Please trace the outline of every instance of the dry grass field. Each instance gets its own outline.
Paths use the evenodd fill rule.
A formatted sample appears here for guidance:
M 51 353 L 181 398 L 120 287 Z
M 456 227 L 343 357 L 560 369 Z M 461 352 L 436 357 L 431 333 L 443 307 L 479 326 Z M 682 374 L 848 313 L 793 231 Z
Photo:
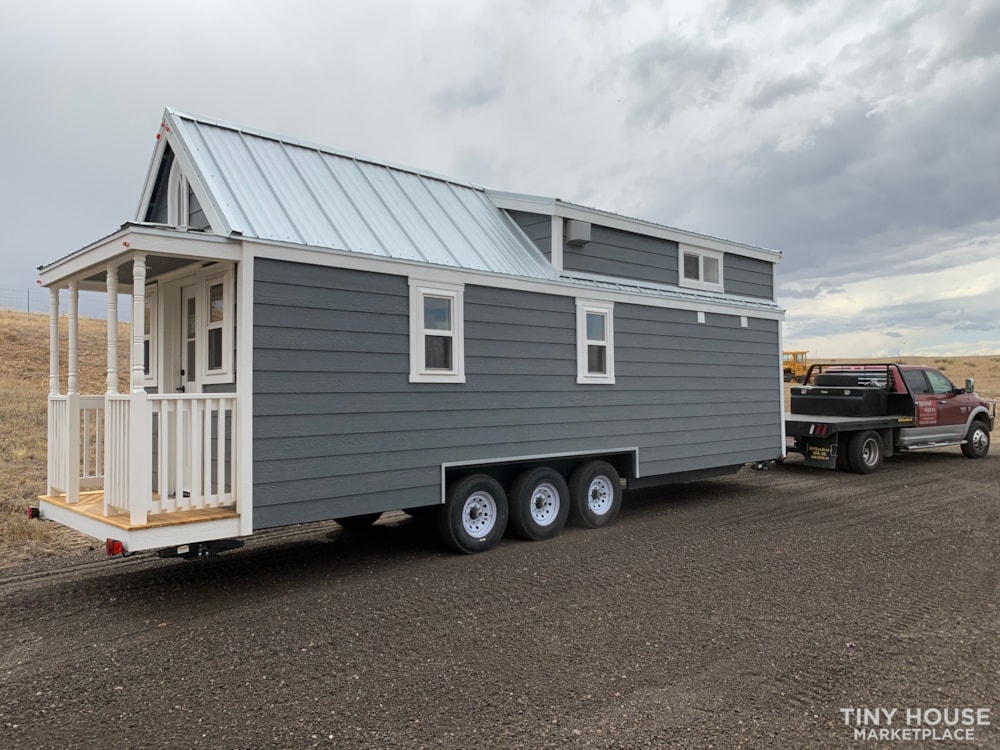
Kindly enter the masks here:
M 0 568 L 37 555 L 57 555 L 94 546 L 95 541 L 59 526 L 26 520 L 26 507 L 45 491 L 48 373 L 48 319 L 45 315 L 0 311 Z M 1000 398 L 1000 357 L 996 356 L 919 358 L 905 357 L 900 362 L 928 364 L 941 370 L 960 386 L 968 376 L 975 378 L 978 393 L 990 398 Z M 103 320 L 80 319 L 80 391 L 85 394 L 104 393 L 106 362 L 106 324 Z M 119 332 L 121 390 L 127 390 L 128 367 L 127 362 L 128 325 L 121 325 Z M 61 366 L 65 373 L 67 324 L 64 318 L 61 322 Z M 66 387 L 64 374 L 61 386 L 64 393 Z
M 46 465 L 49 323 L 47 315 L 0 311 L 0 567 L 42 554 L 52 555 L 93 546 L 95 542 L 75 532 L 56 525 L 27 520 L 26 507 L 46 489 Z M 80 318 L 80 391 L 85 394 L 104 393 L 107 350 L 107 330 L 106 321 Z M 119 332 L 119 348 L 122 389 L 127 385 L 127 361 L 128 325 L 121 325 Z M 60 327 L 62 343 L 61 364 L 65 374 L 67 325 L 64 318 Z M 63 375 L 60 389 L 65 393 L 66 383 Z

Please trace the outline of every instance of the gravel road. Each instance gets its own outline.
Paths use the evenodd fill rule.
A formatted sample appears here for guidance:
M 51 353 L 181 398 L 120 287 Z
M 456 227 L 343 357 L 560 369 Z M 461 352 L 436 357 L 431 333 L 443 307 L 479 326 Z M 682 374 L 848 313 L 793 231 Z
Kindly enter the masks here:
M 539 543 L 506 540 L 488 554 L 466 557 L 442 552 L 430 531 L 400 514 L 383 520 L 366 535 L 348 534 L 332 523 L 277 530 L 253 537 L 245 548 L 205 561 L 160 560 L 148 554 L 109 561 L 98 555 L 34 563 L 0 571 L 0 747 L 5 748 L 629 748 L 814 748 L 922 746 L 912 741 L 880 743 L 856 740 L 841 708 L 987 708 L 992 725 L 975 727 L 972 741 L 934 746 L 1000 747 L 1000 584 L 998 580 L 1000 456 L 972 462 L 954 450 L 897 457 L 869 477 L 789 466 L 677 487 L 627 494 L 619 524 L 605 530 L 568 529 L 555 540 Z

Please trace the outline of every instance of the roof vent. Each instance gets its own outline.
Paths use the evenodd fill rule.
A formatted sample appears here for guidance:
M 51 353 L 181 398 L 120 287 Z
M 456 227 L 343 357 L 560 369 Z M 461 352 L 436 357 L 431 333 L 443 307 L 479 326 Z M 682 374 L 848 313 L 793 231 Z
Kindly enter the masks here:
M 578 246 L 582 246 L 591 241 L 591 223 L 577 220 L 568 220 L 566 228 L 566 242 L 571 245 Z

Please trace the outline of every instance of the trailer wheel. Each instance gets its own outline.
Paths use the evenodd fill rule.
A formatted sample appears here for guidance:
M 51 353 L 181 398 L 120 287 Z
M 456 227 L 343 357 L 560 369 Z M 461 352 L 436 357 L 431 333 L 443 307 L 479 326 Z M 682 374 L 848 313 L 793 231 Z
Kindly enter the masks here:
M 380 511 L 375 513 L 363 514 L 334 519 L 339 524 L 347 530 L 362 530 L 370 527 L 379 519 L 382 514 Z
M 537 541 L 554 537 L 563 529 L 569 515 L 569 490 L 565 480 L 557 471 L 547 467 L 538 467 L 526 471 L 519 475 L 513 483 L 510 495 L 512 506 L 510 516 L 511 527 L 518 536 L 528 540 Z
M 881 466 L 883 458 L 883 441 L 877 432 L 869 430 L 855 434 L 851 437 L 848 448 L 848 463 L 853 472 L 861 474 L 870 474 Z
M 968 458 L 973 459 L 982 458 L 986 456 L 989 450 L 990 444 L 990 434 L 985 424 L 980 420 L 976 419 L 972 423 L 966 436 L 966 442 L 962 447 L 963 454 Z
M 571 516 L 574 522 L 589 528 L 597 528 L 610 525 L 615 522 L 620 511 L 622 496 L 620 476 L 613 466 L 603 461 L 593 461 L 579 465 L 572 474 L 570 480 Z
M 447 492 L 447 502 L 437 508 L 437 524 L 442 540 L 453 551 L 467 554 L 488 551 L 502 538 L 508 519 L 508 506 L 506 493 L 501 485 L 494 479 L 486 475 L 480 474 L 461 478 L 449 485 Z

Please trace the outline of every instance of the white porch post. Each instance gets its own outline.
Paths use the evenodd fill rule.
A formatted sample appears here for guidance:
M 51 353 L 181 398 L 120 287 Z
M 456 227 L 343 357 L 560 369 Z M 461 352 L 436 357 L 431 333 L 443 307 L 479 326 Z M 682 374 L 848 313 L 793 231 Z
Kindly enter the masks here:
M 69 504 L 79 502 L 80 480 L 80 402 L 78 368 L 78 283 L 74 281 L 69 283 L 68 300 L 68 354 L 67 399 L 68 423 L 67 427 L 68 453 L 66 499 Z
M 118 394 L 118 276 L 117 265 L 109 264 L 107 271 L 107 293 L 108 297 L 107 308 L 107 369 L 106 390 L 107 394 Z
M 48 495 L 55 495 L 59 484 L 63 484 L 57 477 L 62 457 L 58 454 L 63 450 L 58 435 L 65 429 L 65 425 L 57 425 L 56 420 L 61 418 L 63 412 L 55 406 L 52 398 L 59 395 L 59 289 L 51 286 L 49 307 L 50 321 L 49 378 L 47 461 L 48 469 Z
M 130 420 L 129 495 L 130 522 L 136 526 L 147 523 L 147 513 L 151 504 L 152 482 L 151 430 L 148 400 L 144 385 L 144 320 L 146 267 L 144 254 L 137 254 L 133 261 L 133 283 L 131 337 Z

